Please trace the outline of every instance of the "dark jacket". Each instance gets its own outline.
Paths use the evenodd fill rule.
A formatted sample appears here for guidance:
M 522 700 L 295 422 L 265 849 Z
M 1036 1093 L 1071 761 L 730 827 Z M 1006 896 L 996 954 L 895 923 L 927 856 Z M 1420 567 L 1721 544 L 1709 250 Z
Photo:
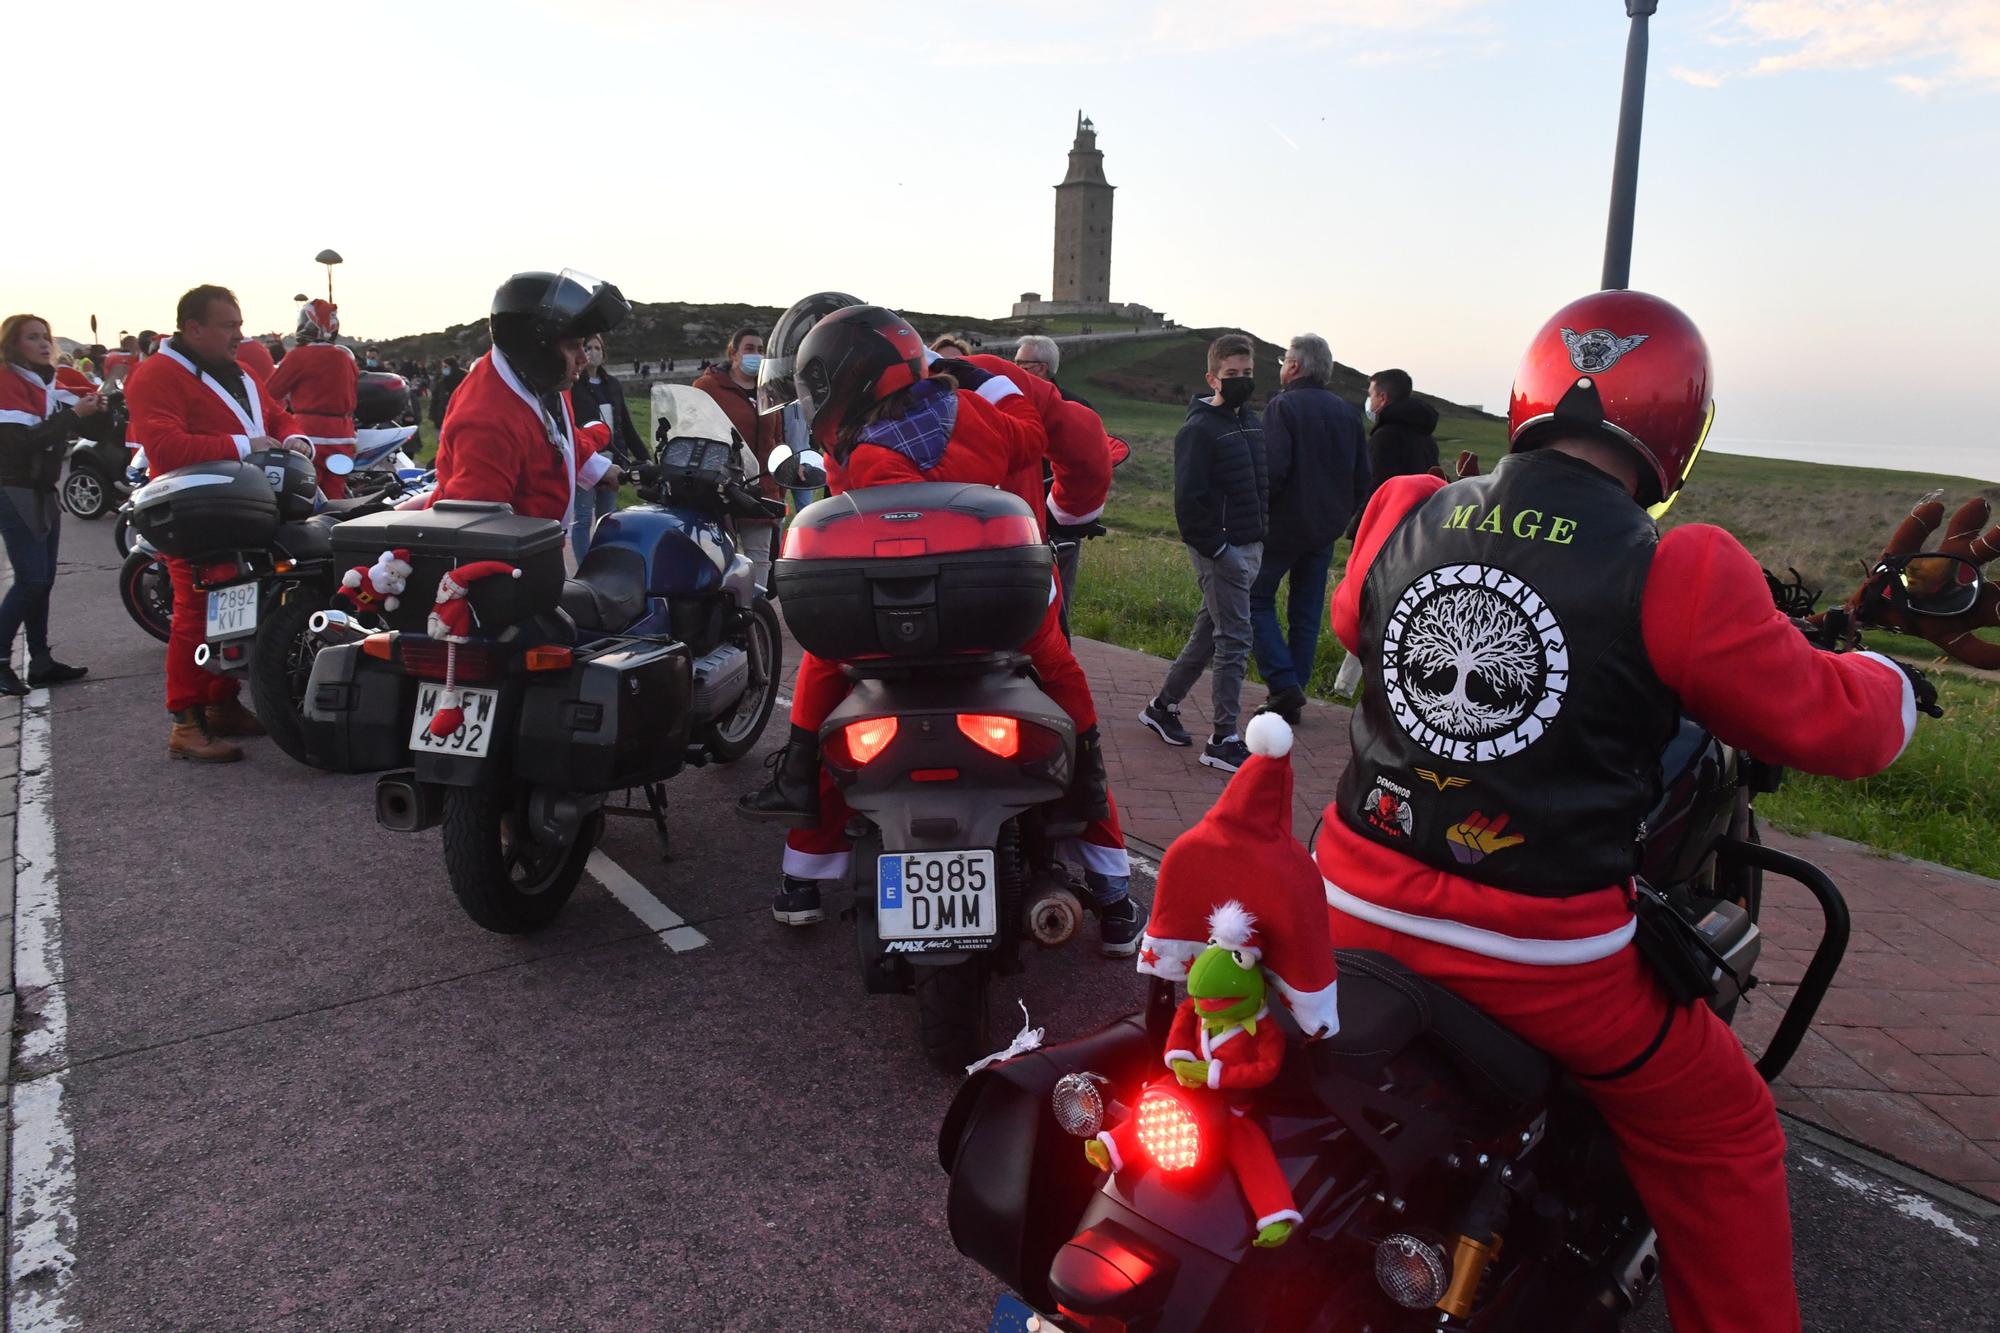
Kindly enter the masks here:
M 88 419 L 79 417 L 71 406 L 63 405 L 36 424 L 0 420 L 0 485 L 47 491 L 52 491 L 59 477 L 71 438 L 81 436 L 101 442 L 112 423 L 111 412 L 102 411 Z M 0 374 L 13 374 L 6 362 L 0 362 Z
M 1259 414 L 1247 406 L 1233 410 L 1213 406 L 1205 397 L 1192 400 L 1187 419 L 1176 437 L 1174 448 L 1174 506 L 1180 538 L 1204 557 L 1216 557 L 1226 545 L 1246 545 L 1264 541 L 1268 481 Z
M 1270 399 L 1263 416 L 1263 441 L 1268 471 L 1267 550 L 1302 554 L 1333 545 L 1370 494 L 1370 474 L 1360 412 L 1324 386 L 1300 380 Z
M 578 378 L 571 391 L 572 407 L 579 424 L 603 419 L 600 408 L 610 407 L 612 436 L 610 447 L 614 459 L 621 468 L 633 467 L 650 459 L 650 452 L 634 425 L 623 388 L 619 380 L 606 369 L 600 367 L 594 384 L 588 373 Z
M 454 367 L 446 369 L 441 373 L 432 390 L 429 416 L 433 424 L 442 425 L 451 396 L 458 386 L 465 380 L 467 373 L 463 368 Z
M 1424 473 L 1440 465 L 1439 450 L 1433 434 L 1439 418 L 1436 409 L 1412 397 L 1388 404 L 1379 415 L 1366 447 L 1373 486 L 1378 486 L 1391 477 Z
M 783 494 L 769 471 L 769 456 L 783 438 L 783 423 L 780 414 L 758 414 L 753 390 L 745 390 L 729 376 L 728 362 L 712 363 L 693 383 L 693 387 L 707 394 L 716 401 L 744 441 L 758 457 L 761 474 L 761 492 L 767 498 L 780 499 Z

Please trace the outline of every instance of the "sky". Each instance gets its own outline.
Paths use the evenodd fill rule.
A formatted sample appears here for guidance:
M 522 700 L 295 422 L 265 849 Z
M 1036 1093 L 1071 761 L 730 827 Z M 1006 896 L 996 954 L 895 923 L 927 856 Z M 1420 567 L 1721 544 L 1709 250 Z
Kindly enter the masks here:
M 1023 292 L 1051 288 L 1053 199 L 1079 109 L 1094 120 L 1116 195 L 1112 293 L 1193 326 L 1238 325 L 1272 341 L 1317 331 L 1349 365 L 1407 368 L 1426 391 L 1502 410 L 1520 348 L 1549 312 L 1598 285 L 1627 25 L 1620 0 L 1293 0 L 1281 5 L 1031 0 L 984 6 L 639 0 L 297 4 L 104 0 L 82 45 L 54 42 L 36 62 L 9 62 L 10 100 L 41 127 L 38 184 L 0 204 L 0 307 L 45 314 L 65 337 L 168 325 L 177 294 L 203 280 L 234 287 L 252 329 L 290 329 L 296 292 L 324 291 L 323 246 L 346 256 L 334 279 L 346 333 L 389 337 L 476 319 L 510 271 L 574 266 L 614 281 L 633 299 L 786 303 L 827 287 L 908 309 L 998 317 Z M 1706 331 L 1717 367 L 1717 439 L 1844 447 L 1888 465 L 2000 477 L 1994 322 L 2000 296 L 2000 0 L 1661 0 L 1653 34 L 1631 285 L 1672 298 Z

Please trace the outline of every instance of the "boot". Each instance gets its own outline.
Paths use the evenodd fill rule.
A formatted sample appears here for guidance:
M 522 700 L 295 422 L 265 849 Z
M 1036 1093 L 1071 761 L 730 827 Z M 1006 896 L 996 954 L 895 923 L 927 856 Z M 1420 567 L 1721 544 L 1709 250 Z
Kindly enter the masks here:
M 87 668 L 64 664 L 50 657 L 39 659 L 31 658 L 27 678 L 30 687 L 51 686 L 67 683 L 83 678 L 87 673 Z
M 205 714 L 206 723 L 211 735 L 219 737 L 253 737 L 267 735 L 267 730 L 254 714 L 242 705 L 239 699 L 233 696 L 225 701 L 208 705 Z
M 169 758 L 209 763 L 226 763 L 240 761 L 244 755 L 240 747 L 215 738 L 208 729 L 202 708 L 175 711 L 169 741 Z
M 1110 811 L 1108 781 L 1099 729 L 1093 726 L 1077 734 L 1075 761 L 1070 784 L 1065 794 L 1054 806 L 1053 815 L 1060 822 L 1076 821 L 1087 824 L 1108 817 Z
M 29 688 L 19 677 L 8 663 L 0 662 L 0 697 L 13 697 L 24 696 L 29 693 Z
M 773 772 L 770 780 L 758 791 L 739 797 L 736 809 L 742 817 L 755 820 L 782 821 L 794 827 L 808 827 L 816 821 L 818 812 L 819 747 L 816 733 L 793 724 L 787 744 L 766 762 Z

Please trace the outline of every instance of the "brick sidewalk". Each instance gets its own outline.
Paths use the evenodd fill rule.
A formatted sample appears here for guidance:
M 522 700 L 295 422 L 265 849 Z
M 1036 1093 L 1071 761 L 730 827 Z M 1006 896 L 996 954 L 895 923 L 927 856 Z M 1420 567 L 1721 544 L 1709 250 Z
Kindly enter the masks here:
M 2000 883 L 1925 863 L 1889 858 L 1841 840 L 1767 832 L 1770 845 L 1814 861 L 1840 886 L 1852 910 L 1853 934 L 1842 968 L 1810 1032 L 1774 1092 L 1784 1110 L 1964 1189 L 2000 1199 L 2000 992 Z M 1205 676 L 1182 706 L 1184 721 L 1198 740 L 1194 749 L 1169 748 L 1135 720 L 1164 677 L 1167 663 L 1157 657 L 1081 639 L 1075 651 L 1091 680 L 1100 712 L 1107 761 L 1128 834 L 1161 848 L 1206 812 L 1227 776 L 1198 764 L 1199 745 L 1208 730 L 1208 681 Z M 1800 978 L 1818 936 L 1818 910 L 1803 890 L 1775 880 L 1762 922 L 1765 944 L 1757 972 L 1765 984 L 1745 1005 L 1738 1024 L 1753 1049 L 1761 1049 Z M 1311 703 L 1293 754 L 1298 794 L 1293 817 L 1296 834 L 1306 840 L 1332 791 L 1347 757 L 1347 709 Z M 1246 715 L 1264 700 L 1262 687 L 1246 684 L 1242 698 Z

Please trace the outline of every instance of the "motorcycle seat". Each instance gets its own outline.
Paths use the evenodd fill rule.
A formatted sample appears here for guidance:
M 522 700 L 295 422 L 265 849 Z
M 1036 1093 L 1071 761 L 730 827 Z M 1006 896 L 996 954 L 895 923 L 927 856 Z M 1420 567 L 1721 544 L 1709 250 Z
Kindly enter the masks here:
M 588 551 L 574 578 L 566 581 L 560 595 L 559 607 L 568 614 L 580 632 L 615 633 L 638 620 L 646 608 L 647 598 L 645 561 L 638 551 L 622 546 L 599 546 Z
M 333 554 L 331 536 L 332 523 L 323 516 L 281 524 L 273 540 L 273 547 L 292 560 L 300 562 L 331 558 Z
M 338 517 L 352 516 L 356 511 L 362 511 L 380 507 L 379 496 L 367 495 L 324 499 L 321 503 L 319 511 L 321 515 L 332 515 Z
M 1358 1075 L 1372 1076 L 1391 1060 L 1421 1040 L 1461 1073 L 1474 1094 L 1503 1106 L 1520 1107 L 1544 1096 L 1554 1070 L 1547 1056 L 1438 983 L 1411 970 L 1389 955 L 1365 950 L 1335 950 L 1339 981 L 1340 1030 L 1317 1044 Z

